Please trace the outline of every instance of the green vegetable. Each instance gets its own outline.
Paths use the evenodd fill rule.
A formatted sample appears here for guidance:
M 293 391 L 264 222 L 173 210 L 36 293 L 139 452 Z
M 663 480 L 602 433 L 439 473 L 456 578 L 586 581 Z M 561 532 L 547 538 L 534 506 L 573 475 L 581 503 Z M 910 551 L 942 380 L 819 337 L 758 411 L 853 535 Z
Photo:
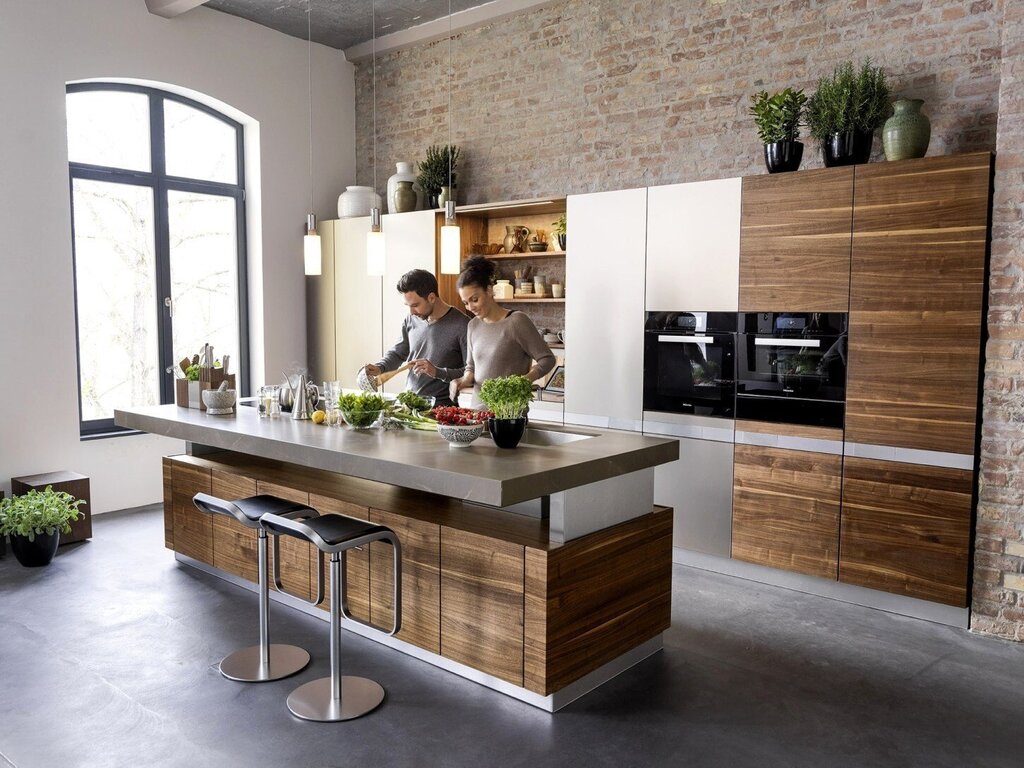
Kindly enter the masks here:
M 495 415 L 496 419 L 518 419 L 524 416 L 533 398 L 532 384 L 526 376 L 516 375 L 486 380 L 480 388 L 479 397 Z
M 378 418 L 381 411 L 387 410 L 388 406 L 387 401 L 379 394 L 362 392 L 363 393 L 350 393 L 340 395 L 338 401 L 339 408 L 346 422 L 351 426 L 357 428 L 363 428 L 371 426 Z
M 22 495 L 0 500 L 0 536 L 9 535 L 21 535 L 33 542 L 36 535 L 49 535 L 58 530 L 63 533 L 69 533 L 71 529 L 70 522 L 84 516 L 77 508 L 85 501 L 77 499 L 65 492 L 55 491 L 49 485 L 42 491 L 33 489 Z
M 436 431 L 438 422 L 434 419 L 426 414 L 410 410 L 403 407 L 399 407 L 390 409 L 388 415 L 391 420 L 400 424 L 404 427 L 426 431 Z
M 198 381 L 200 377 L 200 366 L 197 364 L 193 364 L 188 366 L 185 372 L 186 374 L 186 378 L 190 381 Z
M 400 393 L 397 397 L 398 403 L 410 410 L 415 411 L 422 411 L 431 409 L 431 403 L 425 398 L 407 390 Z

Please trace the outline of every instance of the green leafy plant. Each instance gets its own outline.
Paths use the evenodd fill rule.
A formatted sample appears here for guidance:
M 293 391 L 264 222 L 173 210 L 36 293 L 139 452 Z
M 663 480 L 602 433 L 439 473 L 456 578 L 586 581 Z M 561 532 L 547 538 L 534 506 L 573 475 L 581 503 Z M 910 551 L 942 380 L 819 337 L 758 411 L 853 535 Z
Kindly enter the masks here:
M 188 366 L 185 372 L 187 380 L 192 381 L 198 381 L 200 377 L 200 366 L 197 364 L 193 364 Z
M 36 535 L 50 535 L 56 532 L 69 533 L 71 529 L 70 522 L 84 516 L 77 507 L 85 502 L 63 491 L 55 491 L 49 485 L 42 491 L 33 489 L 22 495 L 0 500 L 0 535 L 20 535 L 33 542 Z
M 795 90 L 788 88 L 770 95 L 767 91 L 761 91 L 753 95 L 750 112 L 753 116 L 759 137 L 764 144 L 770 144 L 782 141 L 794 141 L 799 137 L 801 117 L 807 98 L 802 90 Z
M 494 414 L 496 419 L 518 419 L 524 416 L 533 398 L 532 384 L 526 376 L 518 375 L 513 375 L 486 380 L 480 388 L 479 397 Z
M 338 406 L 346 422 L 351 426 L 357 428 L 371 427 L 380 417 L 381 412 L 388 410 L 388 403 L 385 398 L 375 393 L 360 392 L 362 393 L 348 393 L 340 395 L 338 399 Z
M 455 172 L 460 156 L 460 148 L 455 145 L 446 145 L 442 146 L 432 145 L 427 148 L 425 159 L 418 164 L 419 172 L 417 179 L 419 186 L 429 195 L 435 195 L 439 193 L 442 186 L 449 186 L 449 176 L 451 176 L 451 185 L 455 184 Z
M 432 406 L 430 402 L 425 398 L 409 390 L 405 390 L 397 395 L 397 402 L 406 408 L 413 411 L 422 411 L 429 410 Z
M 551 224 L 553 228 L 553 233 L 557 235 L 566 235 L 566 215 L 564 212 L 556 221 Z
M 891 92 L 881 67 L 872 67 L 870 59 L 866 59 L 859 70 L 855 72 L 853 62 L 846 62 L 835 68 L 831 77 L 823 77 L 818 82 L 816 91 L 807 102 L 805 112 L 807 126 L 812 136 L 820 141 L 827 140 L 831 134 L 857 130 L 870 133 L 882 125 L 892 112 Z

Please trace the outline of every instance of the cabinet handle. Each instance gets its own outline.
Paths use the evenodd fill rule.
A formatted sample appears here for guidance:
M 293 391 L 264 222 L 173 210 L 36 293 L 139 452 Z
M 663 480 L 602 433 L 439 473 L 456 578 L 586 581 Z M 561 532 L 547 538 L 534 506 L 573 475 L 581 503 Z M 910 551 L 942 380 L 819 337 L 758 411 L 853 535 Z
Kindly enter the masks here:
M 797 347 L 817 348 L 821 346 L 821 341 L 818 339 L 787 339 L 765 338 L 757 337 L 754 341 L 755 346 Z
M 708 336 L 687 336 L 665 335 L 659 335 L 657 338 L 658 342 L 679 343 L 693 343 L 716 344 L 714 337 Z

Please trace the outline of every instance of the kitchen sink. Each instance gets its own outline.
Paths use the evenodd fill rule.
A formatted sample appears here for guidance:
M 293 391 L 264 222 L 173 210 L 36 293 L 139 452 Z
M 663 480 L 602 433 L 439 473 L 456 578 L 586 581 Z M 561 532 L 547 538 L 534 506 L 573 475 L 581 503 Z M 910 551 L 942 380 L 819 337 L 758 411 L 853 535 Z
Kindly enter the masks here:
M 528 428 L 520 442 L 522 444 L 545 446 L 561 445 L 591 438 L 593 435 L 557 431 L 541 429 Z

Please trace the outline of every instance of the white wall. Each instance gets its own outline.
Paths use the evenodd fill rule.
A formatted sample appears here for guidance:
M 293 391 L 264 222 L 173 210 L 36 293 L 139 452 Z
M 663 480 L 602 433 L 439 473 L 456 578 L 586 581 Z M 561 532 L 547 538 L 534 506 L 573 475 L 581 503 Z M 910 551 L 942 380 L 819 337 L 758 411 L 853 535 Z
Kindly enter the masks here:
M 247 135 L 259 137 L 259 152 L 246 169 L 251 192 L 248 210 L 254 381 L 277 380 L 285 367 L 305 364 L 305 295 L 300 238 L 309 204 L 306 42 L 202 7 L 170 20 L 149 14 L 143 0 L 0 0 L 0 231 L 0 486 L 9 491 L 9 477 L 65 469 L 90 475 L 94 513 L 158 502 L 162 494 L 160 456 L 181 451 L 181 442 L 145 435 L 82 442 L 79 438 L 69 195 L 64 107 L 66 81 L 105 78 L 145 80 L 203 93 L 250 117 Z M 313 45 L 315 211 L 320 218 L 334 218 L 338 193 L 355 178 L 354 74 L 341 52 Z

